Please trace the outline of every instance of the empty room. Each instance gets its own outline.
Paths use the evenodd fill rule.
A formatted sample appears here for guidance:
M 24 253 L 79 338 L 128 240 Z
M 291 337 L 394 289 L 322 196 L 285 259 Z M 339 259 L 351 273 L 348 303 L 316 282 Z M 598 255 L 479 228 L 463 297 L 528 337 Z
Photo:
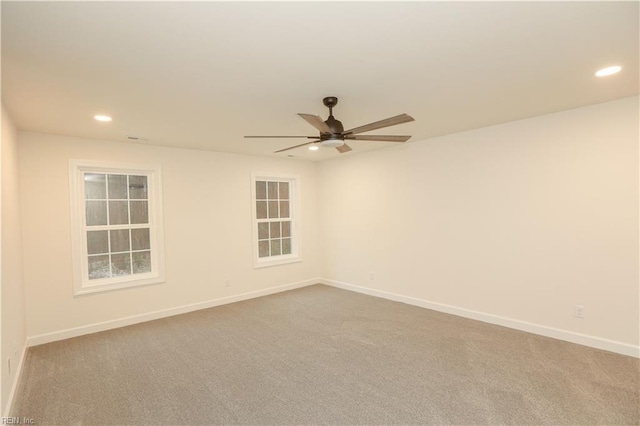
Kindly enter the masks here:
M 1 2 L 2 86 L 0 306 L 0 424 L 149 425 L 408 425 L 640 425 L 639 2 Z

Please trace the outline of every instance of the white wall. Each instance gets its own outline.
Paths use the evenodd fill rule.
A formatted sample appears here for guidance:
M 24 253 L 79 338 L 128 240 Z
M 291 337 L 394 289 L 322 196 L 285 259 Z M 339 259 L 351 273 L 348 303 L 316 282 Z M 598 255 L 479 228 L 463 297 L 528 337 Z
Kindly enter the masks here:
M 27 335 L 31 337 L 321 277 L 431 302 L 636 346 L 639 342 L 638 235 L 638 97 L 634 97 L 366 153 L 347 155 L 317 164 L 297 161 L 158 147 L 23 132 L 19 133 L 24 272 L 27 307 Z M 160 163 L 163 168 L 167 283 L 73 298 L 67 160 L 72 159 Z M 303 263 L 260 269 L 252 269 L 250 177 L 251 171 L 299 174 L 302 178 Z M 574 319 L 574 305 L 585 305 L 585 319 Z M 224 287 L 224 280 L 231 279 L 231 287 Z
M 2 105 L 2 139 L 0 148 L 1 152 L 1 252 L 1 298 L 1 365 L 0 372 L 1 392 L 0 416 L 7 413 L 9 400 L 17 380 L 17 374 L 26 342 L 25 317 L 25 305 L 22 272 L 22 257 L 21 224 L 19 202 L 18 153 L 18 140 L 15 127 Z M 11 372 L 9 372 L 8 361 L 9 357 L 11 361 Z
M 610 102 L 322 162 L 319 167 L 321 217 L 325 256 L 324 275 L 328 279 L 410 297 L 629 344 L 637 347 L 639 342 L 638 233 L 638 97 Z M 574 305 L 584 305 L 585 319 L 574 318 Z
M 196 303 L 320 277 L 317 243 L 316 165 L 309 162 L 180 149 L 20 132 L 20 170 L 22 197 L 24 258 L 25 266 L 24 276 L 28 311 L 27 332 L 29 337 Z M 165 233 L 166 283 L 74 297 L 72 289 L 72 271 L 68 173 L 69 159 L 98 160 L 158 164 L 162 165 Z M 302 252 L 303 262 L 255 270 L 252 263 L 251 171 L 288 173 L 301 176 Z M 228 278 L 232 286 L 224 287 Z

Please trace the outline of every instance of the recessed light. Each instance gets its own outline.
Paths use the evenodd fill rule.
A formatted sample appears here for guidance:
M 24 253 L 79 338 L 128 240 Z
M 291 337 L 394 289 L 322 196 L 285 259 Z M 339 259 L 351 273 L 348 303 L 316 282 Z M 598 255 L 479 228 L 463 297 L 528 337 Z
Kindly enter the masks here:
M 112 118 L 108 116 L 104 115 L 95 115 L 94 118 L 95 120 L 103 122 L 108 122 L 112 121 Z
M 319 146 L 313 145 L 308 148 L 308 149 L 312 151 L 316 151 L 320 148 L 318 147 Z
M 621 66 L 615 65 L 617 66 L 612 66 L 608 67 L 598 70 L 595 74 L 595 76 L 600 77 L 608 76 L 620 72 L 622 68 Z

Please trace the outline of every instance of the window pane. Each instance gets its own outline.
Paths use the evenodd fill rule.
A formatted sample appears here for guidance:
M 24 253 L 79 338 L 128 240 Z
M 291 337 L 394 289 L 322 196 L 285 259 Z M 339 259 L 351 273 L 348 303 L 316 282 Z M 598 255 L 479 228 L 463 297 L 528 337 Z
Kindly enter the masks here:
M 110 249 L 111 253 L 117 252 L 130 251 L 129 238 L 129 229 L 125 229 L 121 230 L 110 230 Z
M 127 175 L 111 175 L 111 173 L 108 177 L 108 189 L 109 199 L 127 199 Z
M 281 249 L 280 240 L 278 239 L 276 240 L 271 240 L 271 256 L 281 255 Z
M 282 222 L 282 237 L 290 237 L 291 235 L 291 222 L 285 221 L 287 222 Z
M 256 199 L 266 199 L 266 182 L 264 181 L 256 181 Z
M 129 199 L 147 199 L 148 197 L 147 176 L 137 176 L 131 175 L 133 176 L 129 176 Z
M 149 223 L 148 216 L 148 201 L 130 201 L 131 217 L 131 224 L 138 224 Z
M 257 201 L 256 204 L 256 209 L 257 217 L 258 219 L 262 219 L 267 218 L 267 202 L 265 201 Z
M 138 252 L 132 253 L 133 263 L 133 273 L 136 274 L 142 273 L 151 272 L 151 259 L 149 250 L 142 252 Z
M 106 201 L 86 201 L 86 222 L 87 226 L 107 225 L 107 205 Z
M 104 174 L 84 173 L 85 197 L 87 199 L 106 199 L 106 179 Z
M 270 218 L 278 218 L 278 201 L 268 201 L 269 217 Z
M 90 280 L 95 279 L 106 278 L 110 277 L 109 262 L 109 255 L 101 255 L 97 256 L 88 256 L 88 266 L 89 278 Z
M 88 254 L 96 254 L 107 253 L 109 252 L 108 243 L 108 234 L 106 230 L 104 231 L 87 231 L 87 250 Z
M 280 222 L 271 222 L 270 225 L 270 238 L 279 238 L 280 236 Z
M 150 249 L 150 232 L 149 228 L 144 228 L 140 229 L 131 229 L 131 238 L 132 250 L 141 250 Z
M 287 182 L 279 182 L 279 198 L 282 199 L 289 199 L 289 183 Z
M 259 257 L 268 257 L 269 255 L 269 241 L 260 241 L 258 242 L 259 250 Z
M 291 239 L 287 238 L 283 238 L 285 239 L 282 239 L 282 253 L 283 255 L 287 254 L 291 254 Z
M 125 224 L 129 224 L 128 213 L 128 201 L 109 201 L 109 219 L 110 225 Z
M 268 182 L 268 198 L 271 199 L 277 199 L 278 197 L 278 183 L 276 182 Z
M 284 217 L 288 218 L 290 216 L 289 209 L 289 201 L 280 201 L 280 217 Z
M 111 254 L 111 262 L 112 274 L 113 276 L 130 275 L 131 273 L 131 257 L 130 253 Z
M 269 237 L 269 223 L 265 222 L 261 222 L 263 223 L 258 223 L 258 239 L 268 239 Z

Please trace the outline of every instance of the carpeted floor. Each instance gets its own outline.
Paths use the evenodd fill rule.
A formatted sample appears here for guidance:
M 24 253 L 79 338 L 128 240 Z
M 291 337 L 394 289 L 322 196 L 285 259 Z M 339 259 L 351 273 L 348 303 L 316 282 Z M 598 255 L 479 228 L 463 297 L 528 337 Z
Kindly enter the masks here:
M 29 350 L 12 416 L 33 418 L 39 424 L 164 424 L 169 425 L 224 424 L 536 424 L 639 424 L 640 360 L 321 285 L 306 288 L 35 347 Z

